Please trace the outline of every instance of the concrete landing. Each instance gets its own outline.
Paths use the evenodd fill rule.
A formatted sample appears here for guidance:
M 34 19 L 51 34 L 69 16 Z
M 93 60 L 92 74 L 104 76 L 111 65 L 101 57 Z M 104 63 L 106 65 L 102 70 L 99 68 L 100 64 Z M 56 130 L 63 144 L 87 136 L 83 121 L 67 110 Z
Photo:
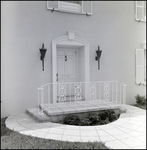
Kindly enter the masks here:
M 75 113 L 88 112 L 101 110 L 114 109 L 120 108 L 121 106 L 120 104 L 116 104 L 112 102 L 108 102 L 103 100 L 92 100 L 90 101 L 77 101 L 61 103 L 51 104 L 40 104 L 40 108 L 48 115 L 50 116 L 57 115 L 66 114 Z
M 84 113 L 85 115 L 90 112 L 99 112 L 105 110 L 112 109 L 117 111 L 119 110 L 121 106 L 120 104 L 116 104 L 111 102 L 109 102 L 102 100 L 93 100 L 89 101 L 72 101 L 63 103 L 49 104 L 41 104 L 39 105 L 40 109 L 40 113 L 37 108 L 33 108 L 27 109 L 27 111 L 29 114 L 40 122 L 49 121 L 57 122 L 61 120 L 63 120 L 64 117 L 69 114 L 75 114 L 79 115 L 79 117 L 83 116 Z

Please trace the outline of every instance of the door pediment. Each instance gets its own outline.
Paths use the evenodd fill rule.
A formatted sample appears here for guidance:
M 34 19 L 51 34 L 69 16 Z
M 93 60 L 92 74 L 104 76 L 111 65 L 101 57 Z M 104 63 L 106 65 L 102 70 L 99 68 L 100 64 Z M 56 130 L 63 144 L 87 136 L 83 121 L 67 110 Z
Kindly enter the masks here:
M 66 41 L 62 41 L 57 44 L 57 47 L 67 47 L 71 48 L 76 47 L 83 47 L 84 45 L 84 44 L 77 41 L 72 41 L 68 40 Z

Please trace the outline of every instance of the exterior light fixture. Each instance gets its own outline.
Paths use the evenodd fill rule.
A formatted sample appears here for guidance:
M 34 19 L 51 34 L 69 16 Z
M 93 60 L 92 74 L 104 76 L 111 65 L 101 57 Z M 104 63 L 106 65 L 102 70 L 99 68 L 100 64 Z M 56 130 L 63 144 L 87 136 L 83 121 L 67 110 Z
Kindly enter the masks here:
M 40 50 L 40 54 L 41 54 L 40 58 L 42 61 L 42 68 L 44 72 L 44 60 L 47 49 L 44 48 L 44 43 L 42 43 L 42 48 Z
M 102 51 L 101 51 L 99 46 L 98 45 L 98 50 L 96 50 L 96 54 L 97 56 L 95 58 L 96 61 L 98 61 L 98 71 L 100 68 L 100 59 Z

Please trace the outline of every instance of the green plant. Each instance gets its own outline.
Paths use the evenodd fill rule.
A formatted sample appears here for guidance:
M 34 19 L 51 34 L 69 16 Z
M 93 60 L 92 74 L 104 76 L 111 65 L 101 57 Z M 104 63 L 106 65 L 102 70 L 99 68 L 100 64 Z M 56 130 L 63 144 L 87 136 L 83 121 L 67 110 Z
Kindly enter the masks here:
M 85 126 L 96 125 L 100 125 L 107 124 L 116 120 L 120 117 L 119 116 L 118 114 L 117 116 L 113 110 L 107 110 L 103 111 L 101 114 L 97 114 L 93 112 L 89 113 L 88 114 L 83 120 L 79 120 L 81 119 L 76 115 L 71 114 L 67 115 L 63 120 L 64 125 L 65 124 L 74 125 Z
M 70 114 L 66 116 L 63 120 L 64 124 L 75 125 L 79 125 L 80 121 L 81 123 L 79 116 L 72 114 Z
M 107 117 L 104 122 L 106 124 L 110 123 L 109 122 L 109 118 Z
M 82 126 L 92 125 L 91 124 L 93 123 L 87 118 L 86 118 L 82 120 L 80 124 Z
M 115 114 L 111 114 L 110 119 L 109 117 L 110 122 L 111 122 L 118 119 L 118 116 Z
M 103 125 L 101 124 L 106 124 L 113 121 L 118 119 L 119 115 L 118 117 L 113 110 L 105 110 L 103 113 L 99 114 L 99 115 L 101 119 L 100 120 L 100 124 Z
M 98 115 L 101 117 L 101 120 L 106 120 L 107 117 L 110 118 L 111 121 L 111 115 L 116 113 L 112 110 L 106 110 L 102 113 Z
M 136 102 L 137 104 L 142 106 L 146 105 L 146 97 L 144 96 L 140 96 L 138 93 L 136 97 L 135 95 Z
M 94 125 L 98 123 L 100 120 L 100 116 L 99 116 L 95 113 L 89 113 L 87 117 L 85 118 L 88 118 L 90 120 L 91 124 L 89 125 Z

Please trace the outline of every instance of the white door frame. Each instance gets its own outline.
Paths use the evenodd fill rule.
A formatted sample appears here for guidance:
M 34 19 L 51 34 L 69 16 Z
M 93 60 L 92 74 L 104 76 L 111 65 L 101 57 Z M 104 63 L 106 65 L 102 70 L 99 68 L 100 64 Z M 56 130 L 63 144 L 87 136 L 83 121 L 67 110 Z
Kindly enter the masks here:
M 74 31 L 67 31 L 68 35 L 64 36 L 61 36 L 57 38 L 52 41 L 52 74 L 53 90 L 53 103 L 56 103 L 57 92 L 56 89 L 57 85 L 56 87 L 57 82 L 56 79 L 57 79 L 56 75 L 57 71 L 57 47 L 71 47 L 69 48 L 78 47 L 83 47 L 84 51 L 85 60 L 84 64 L 85 62 L 85 81 L 83 82 L 89 82 L 90 80 L 90 68 L 89 51 L 89 43 L 84 39 L 80 37 L 76 36 Z

